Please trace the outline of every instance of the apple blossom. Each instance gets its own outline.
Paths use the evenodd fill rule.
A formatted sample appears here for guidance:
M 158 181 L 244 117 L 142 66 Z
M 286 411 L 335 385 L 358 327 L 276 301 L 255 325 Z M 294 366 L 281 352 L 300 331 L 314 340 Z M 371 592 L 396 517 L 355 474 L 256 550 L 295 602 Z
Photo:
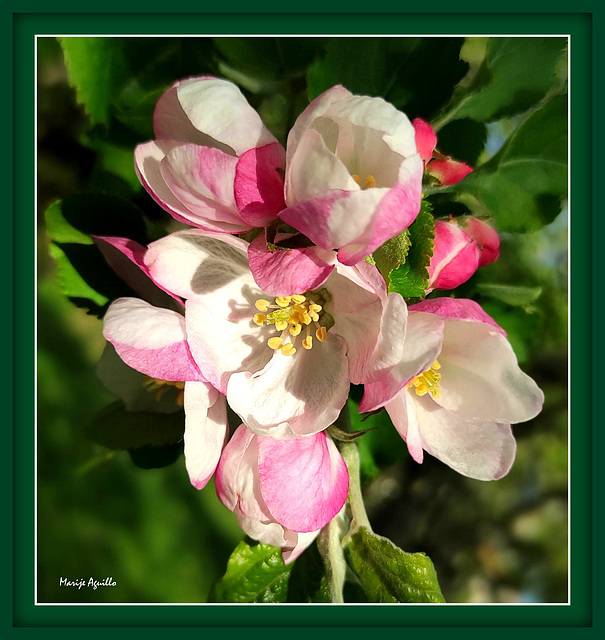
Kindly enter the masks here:
M 268 437 L 260 437 L 241 424 L 223 451 L 216 473 L 216 489 L 221 502 L 236 514 L 239 524 L 248 535 L 264 543 L 281 547 L 284 562 L 291 562 L 313 541 L 320 531 L 342 508 L 347 498 L 349 479 L 346 465 L 330 437 L 324 432 L 302 438 L 279 440 Z
M 253 278 L 248 261 L 249 244 L 242 239 L 224 234 L 210 234 L 200 229 L 174 233 L 149 245 L 145 262 L 155 280 L 186 300 L 185 318 L 188 344 L 204 378 L 227 397 L 230 406 L 255 433 L 280 438 L 314 434 L 330 426 L 336 419 L 347 398 L 350 384 L 376 379 L 401 357 L 402 342 L 391 339 L 405 321 L 405 304 L 399 294 L 387 294 L 384 281 L 376 268 L 364 262 L 354 267 L 337 264 L 321 285 L 304 293 L 273 297 L 261 289 Z M 279 281 L 277 272 L 272 275 Z
M 414 130 L 407 117 L 381 98 L 354 95 L 342 86 L 334 86 L 313 100 L 297 119 L 288 136 L 285 187 L 286 209 L 280 213 L 280 218 L 309 238 L 321 249 L 338 249 L 338 260 L 345 265 L 354 265 L 411 224 L 419 212 L 421 197 L 422 161 L 416 150 Z
M 437 140 L 437 136 L 432 127 L 426 122 L 419 118 L 415 118 L 412 122 L 415 132 L 415 138 L 418 151 L 424 163 L 426 172 L 436 178 L 443 185 L 452 185 L 458 183 L 474 169 L 463 162 L 454 160 L 436 151 Z
M 476 479 L 487 480 L 500 478 L 507 473 L 514 459 L 516 446 L 510 425 L 532 419 L 541 411 L 544 395 L 533 380 L 519 368 L 515 355 L 501 328 L 474 301 L 463 299 L 439 298 L 424 301 L 409 308 L 402 360 L 379 381 L 366 385 L 359 411 L 370 411 L 384 406 L 401 436 L 405 439 L 412 458 L 421 463 L 424 450 L 462 474 Z
M 154 129 L 156 140 L 139 145 L 134 152 L 137 173 L 143 185 L 155 201 L 179 221 L 211 231 L 239 233 L 272 223 L 283 206 L 283 175 L 285 151 L 264 125 L 255 110 L 250 106 L 241 92 L 232 82 L 212 77 L 201 77 L 179 81 L 163 94 L 157 103 L 154 114 Z

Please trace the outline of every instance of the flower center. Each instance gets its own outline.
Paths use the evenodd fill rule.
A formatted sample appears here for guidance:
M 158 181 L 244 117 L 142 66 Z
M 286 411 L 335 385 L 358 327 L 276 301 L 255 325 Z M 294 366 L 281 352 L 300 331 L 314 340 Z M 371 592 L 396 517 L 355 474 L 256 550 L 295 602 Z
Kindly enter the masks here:
M 276 297 L 274 305 L 264 299 L 260 299 L 255 302 L 256 309 L 260 312 L 254 315 L 253 322 L 259 326 L 266 324 L 273 325 L 280 334 L 269 339 L 267 343 L 271 349 L 280 350 L 283 355 L 290 356 L 296 352 L 295 343 L 305 328 L 305 336 L 302 340 L 302 347 L 308 350 L 313 348 L 313 338 L 311 334 L 311 325 L 315 325 L 315 338 L 320 342 L 324 342 L 327 338 L 327 328 L 319 323 L 322 306 L 302 295 L 295 294 L 291 296 L 284 296 Z
M 159 379 L 148 378 L 144 385 L 148 392 L 155 392 L 155 400 L 159 402 L 161 399 L 171 387 L 176 388 L 178 392 L 174 401 L 180 406 L 184 406 L 184 389 L 185 383 L 182 381 L 167 381 Z
M 439 362 L 435 361 L 428 370 L 417 376 L 410 381 L 406 387 L 407 388 L 414 387 L 415 391 L 418 396 L 423 396 L 430 392 L 431 397 L 436 398 L 440 397 L 440 388 L 439 384 L 441 379 L 441 374 L 437 372 L 441 367 Z
M 363 190 L 376 187 L 376 181 L 373 175 L 367 175 L 365 179 L 365 183 L 363 185 L 360 176 L 356 174 L 352 174 L 351 178 L 352 177 L 355 181 Z

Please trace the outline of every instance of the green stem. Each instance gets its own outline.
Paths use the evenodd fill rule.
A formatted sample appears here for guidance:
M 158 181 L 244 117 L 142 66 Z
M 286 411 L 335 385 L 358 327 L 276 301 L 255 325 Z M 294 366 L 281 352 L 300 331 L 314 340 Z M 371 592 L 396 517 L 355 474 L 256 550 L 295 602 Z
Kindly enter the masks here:
M 362 493 L 360 475 L 360 461 L 358 448 L 355 442 L 342 442 L 340 450 L 349 472 L 349 491 L 348 500 L 352 516 L 352 520 L 349 529 L 349 531 L 345 537 L 347 539 L 351 536 L 361 527 L 365 527 L 370 531 L 372 530 L 370 524 L 369 519 L 366 512 Z M 346 543 L 345 539 L 342 543 Z
M 320 553 L 323 559 L 326 571 L 326 577 L 330 595 L 331 602 L 336 603 L 344 603 L 344 597 L 343 593 L 347 566 L 342 545 L 341 543 L 343 534 L 341 523 L 342 519 L 338 514 L 321 530 L 317 543 Z

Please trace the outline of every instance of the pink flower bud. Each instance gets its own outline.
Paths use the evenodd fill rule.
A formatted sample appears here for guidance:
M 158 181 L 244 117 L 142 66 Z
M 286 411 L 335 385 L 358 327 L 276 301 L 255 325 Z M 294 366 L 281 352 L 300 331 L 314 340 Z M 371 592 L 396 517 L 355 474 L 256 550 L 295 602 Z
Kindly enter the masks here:
M 461 222 L 461 226 L 473 239 L 477 244 L 480 250 L 479 261 L 479 266 L 485 266 L 496 260 L 499 256 L 499 247 L 500 241 L 499 236 L 495 229 L 487 223 L 479 219 L 472 217 L 468 217 Z
M 436 289 L 453 289 L 468 280 L 474 273 L 479 265 L 479 247 L 472 237 L 456 224 L 437 220 L 435 224 L 435 241 L 432 259 L 429 268 L 429 291 Z
M 415 132 L 415 140 L 418 153 L 423 161 L 425 165 L 431 160 L 437 141 L 437 137 L 432 127 L 426 122 L 419 118 L 415 118 L 412 122 Z
M 432 160 L 427 168 L 427 172 L 437 178 L 442 185 L 452 185 L 458 183 L 471 172 L 473 171 L 473 168 L 464 163 L 447 158 L 442 160 Z

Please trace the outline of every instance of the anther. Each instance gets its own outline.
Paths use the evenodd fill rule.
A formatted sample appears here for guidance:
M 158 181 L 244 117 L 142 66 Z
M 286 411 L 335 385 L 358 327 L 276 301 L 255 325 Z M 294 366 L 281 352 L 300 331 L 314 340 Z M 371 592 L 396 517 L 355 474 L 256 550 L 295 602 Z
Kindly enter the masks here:
M 310 335 L 306 337 L 305 337 L 302 342 L 303 347 L 308 350 L 312 349 L 312 343 L 313 339 Z
M 296 349 L 292 343 L 287 343 L 282 347 L 282 351 L 281 351 L 283 355 L 288 356 L 293 355 L 296 351 Z
M 277 305 L 282 308 L 285 308 L 289 306 L 291 300 L 291 296 L 282 296 L 274 298 Z
M 327 338 L 327 331 L 325 327 L 321 326 L 316 330 L 315 335 L 316 337 L 319 342 L 325 342 Z
M 255 302 L 255 306 L 258 310 L 262 312 L 266 312 L 270 306 L 270 302 L 264 299 L 260 299 Z
M 282 341 L 281 337 L 273 337 L 269 339 L 267 343 L 270 348 L 274 350 L 282 349 L 283 345 L 283 341 Z
M 275 322 L 275 326 L 278 331 L 282 331 L 286 329 L 288 326 L 288 322 L 285 320 L 278 320 Z
M 259 313 L 260 314 L 255 314 L 253 318 L 253 322 L 259 326 L 263 326 L 264 322 L 268 321 L 267 320 L 267 316 Z
M 297 294 L 295 294 L 291 296 L 291 299 L 296 303 L 301 304 L 306 301 L 306 297 L 303 295 Z
M 290 328 L 289 331 L 292 336 L 296 336 L 300 334 L 302 329 L 302 325 L 298 323 L 294 323 Z

